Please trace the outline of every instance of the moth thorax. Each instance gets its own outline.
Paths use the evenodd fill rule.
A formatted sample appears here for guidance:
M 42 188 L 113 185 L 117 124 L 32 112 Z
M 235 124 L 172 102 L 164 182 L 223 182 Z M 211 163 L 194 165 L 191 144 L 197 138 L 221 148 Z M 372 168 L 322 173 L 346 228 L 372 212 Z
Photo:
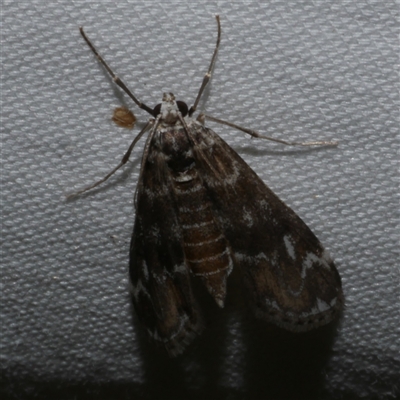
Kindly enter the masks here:
M 161 105 L 161 111 L 160 111 L 162 116 L 161 118 L 163 123 L 172 125 L 176 123 L 179 118 L 178 117 L 179 108 L 178 107 L 175 100 L 175 96 L 171 93 L 164 93 Z

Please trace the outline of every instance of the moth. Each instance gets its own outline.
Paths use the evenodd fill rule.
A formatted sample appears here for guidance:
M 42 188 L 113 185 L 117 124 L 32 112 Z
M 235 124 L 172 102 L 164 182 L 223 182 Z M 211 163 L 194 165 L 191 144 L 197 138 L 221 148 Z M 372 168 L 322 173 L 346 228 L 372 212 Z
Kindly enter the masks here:
M 205 124 L 206 118 L 243 131 L 255 137 L 272 140 L 288 145 L 336 145 L 332 142 L 288 142 L 263 136 L 256 132 L 204 114 L 194 117 L 200 98 L 211 77 L 221 38 L 220 18 L 216 16 L 218 31 L 217 41 L 209 67 L 194 103 L 190 108 L 171 93 L 164 93 L 161 103 L 152 108 L 138 100 L 98 53 L 82 29 L 79 30 L 86 42 L 119 87 L 142 109 L 150 114 L 151 118 L 135 138 L 119 164 L 104 178 L 74 195 L 90 190 L 105 181 L 127 162 L 136 143 L 148 131 L 148 136 L 145 144 L 135 196 L 136 215 L 130 247 L 130 262 L 129 271 L 133 304 L 138 317 L 150 336 L 173 356 L 179 355 L 203 328 L 201 312 L 192 290 L 192 279 L 200 279 L 219 307 L 223 308 L 227 290 L 227 279 L 233 268 L 240 269 L 251 306 L 256 316 L 287 330 L 295 332 L 307 331 L 329 323 L 340 313 L 344 302 L 339 273 L 328 253 L 304 222 L 272 192 L 234 150 Z

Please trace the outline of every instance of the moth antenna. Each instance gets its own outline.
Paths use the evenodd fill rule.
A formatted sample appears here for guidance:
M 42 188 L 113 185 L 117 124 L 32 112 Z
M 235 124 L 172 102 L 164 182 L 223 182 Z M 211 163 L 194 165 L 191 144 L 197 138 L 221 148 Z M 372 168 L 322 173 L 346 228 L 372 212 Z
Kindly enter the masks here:
M 127 94 L 139 107 L 147 112 L 153 116 L 153 110 L 145 104 L 139 101 L 132 93 L 127 87 L 124 83 L 113 71 L 106 62 L 103 57 L 99 54 L 90 40 L 86 35 L 82 27 L 80 27 L 80 32 L 82 36 L 90 48 L 97 58 L 100 63 L 104 66 L 107 71 L 111 76 L 116 84 L 124 90 Z
M 189 111 L 189 116 L 191 116 L 196 110 L 199 102 L 206 86 L 211 78 L 212 72 L 216 59 L 220 43 L 221 35 L 221 28 L 220 19 L 219 15 L 216 15 L 215 17 L 217 21 L 218 29 L 218 33 L 216 45 L 211 61 L 209 68 L 203 79 L 203 81 L 198 93 L 197 97 L 194 103 L 191 107 Z
M 265 139 L 286 145 L 293 146 L 337 146 L 339 142 L 331 141 L 323 141 L 301 142 L 291 142 L 262 135 L 255 131 L 247 128 L 245 128 L 230 122 L 204 114 L 201 114 L 206 118 L 212 121 L 234 128 L 244 132 L 254 137 L 259 138 Z

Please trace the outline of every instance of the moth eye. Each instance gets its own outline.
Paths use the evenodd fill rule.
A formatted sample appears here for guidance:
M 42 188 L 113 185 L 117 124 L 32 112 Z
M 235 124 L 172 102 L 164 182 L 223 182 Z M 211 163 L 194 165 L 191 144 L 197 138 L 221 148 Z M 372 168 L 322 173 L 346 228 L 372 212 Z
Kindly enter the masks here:
M 188 107 L 186 103 L 182 101 L 176 101 L 177 106 L 183 117 L 185 117 L 188 113 Z
M 153 110 L 153 116 L 156 117 L 160 114 L 161 108 L 161 103 L 157 105 L 156 105 Z

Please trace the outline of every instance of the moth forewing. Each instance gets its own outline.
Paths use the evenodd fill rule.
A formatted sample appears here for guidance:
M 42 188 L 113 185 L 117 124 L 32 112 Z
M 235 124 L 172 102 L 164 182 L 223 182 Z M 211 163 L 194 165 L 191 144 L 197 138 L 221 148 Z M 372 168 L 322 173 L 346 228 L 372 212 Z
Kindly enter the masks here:
M 343 300 L 340 277 L 330 257 L 316 237 L 302 220 L 271 191 L 237 153 L 209 128 L 201 127 L 196 131 L 207 143 L 214 142 L 209 152 L 201 153 L 209 160 L 196 160 L 197 165 L 201 165 L 201 175 L 219 225 L 233 252 L 234 265 L 241 269 L 256 314 L 286 329 L 293 331 L 305 331 L 330 322 L 342 308 Z M 209 163 L 219 170 L 217 175 L 208 167 Z M 224 174 L 224 179 L 219 178 Z
M 211 76 L 220 41 L 220 21 L 217 15 L 218 31 L 217 44 L 210 64 L 193 106 L 189 110 L 185 103 L 175 100 L 173 93 L 165 93 L 161 103 L 152 109 L 137 99 L 98 53 L 81 28 L 82 36 L 116 83 L 124 90 L 139 107 L 150 113 L 153 117 L 134 140 L 119 165 L 100 181 L 79 192 L 84 192 L 102 183 L 127 162 L 135 144 L 145 132 L 149 132 L 142 158 L 140 173 L 135 197 L 136 215 L 130 250 L 130 278 L 133 303 L 138 317 L 151 337 L 166 348 L 170 355 L 179 355 L 203 328 L 201 313 L 193 294 L 191 282 L 192 278 L 201 280 L 219 307 L 223 307 L 227 291 L 227 279 L 234 266 L 241 270 L 251 303 L 256 315 L 290 331 L 305 331 L 328 323 L 336 317 L 344 304 L 340 277 L 331 259 L 318 240 L 304 222 L 272 192 L 238 154 L 215 133 L 204 125 L 205 116 L 191 117 Z M 253 136 L 273 140 L 289 145 L 332 145 L 332 142 L 288 142 L 263 136 L 253 131 L 219 119 L 207 116 L 211 120 L 239 129 Z
M 132 299 L 138 317 L 154 340 L 164 345 L 168 352 L 172 355 L 176 355 L 182 352 L 185 346 L 202 328 L 200 313 L 193 297 L 190 282 L 189 272 L 185 264 L 185 256 L 181 243 L 182 239 L 169 183 L 159 171 L 162 166 L 159 159 L 153 157 L 153 151 L 150 151 L 142 176 L 143 186 L 137 195 L 136 216 L 130 249 L 130 277 L 132 288 Z

